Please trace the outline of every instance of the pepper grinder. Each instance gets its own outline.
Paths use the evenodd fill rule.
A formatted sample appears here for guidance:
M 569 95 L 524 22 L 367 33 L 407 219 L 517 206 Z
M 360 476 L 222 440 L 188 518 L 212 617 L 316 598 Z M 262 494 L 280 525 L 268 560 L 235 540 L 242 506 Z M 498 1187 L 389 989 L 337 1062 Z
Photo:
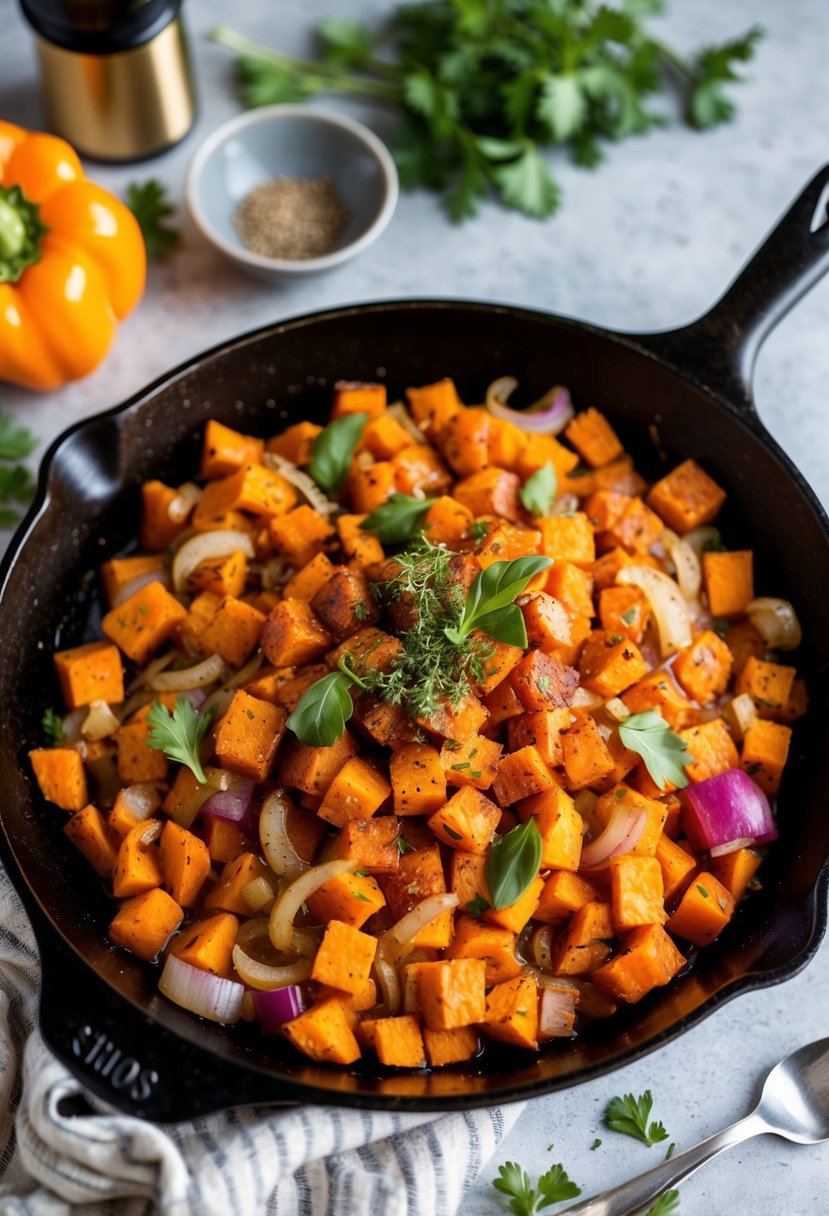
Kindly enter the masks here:
M 181 140 L 191 128 L 195 114 L 193 82 L 180 14 L 181 0 L 20 0 L 22 12 L 35 32 L 46 112 L 51 128 L 83 154 L 102 161 L 136 161 L 157 155 Z

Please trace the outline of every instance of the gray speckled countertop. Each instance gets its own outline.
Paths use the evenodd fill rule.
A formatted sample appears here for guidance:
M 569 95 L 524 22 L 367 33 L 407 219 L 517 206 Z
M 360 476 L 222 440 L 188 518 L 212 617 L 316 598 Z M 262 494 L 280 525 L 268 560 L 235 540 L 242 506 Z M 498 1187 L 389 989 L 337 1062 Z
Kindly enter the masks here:
M 3 386 L 1 402 L 48 443 L 64 426 L 124 399 L 154 377 L 203 348 L 275 319 L 339 303 L 390 297 L 445 295 L 489 299 L 538 307 L 624 330 L 668 328 L 692 319 L 713 301 L 797 190 L 829 155 L 828 5 L 825 0 L 673 0 L 664 33 L 681 49 L 724 38 L 758 21 L 769 31 L 747 85 L 736 92 L 740 115 L 735 123 L 704 136 L 674 126 L 612 148 L 596 175 L 558 164 L 565 200 L 560 216 L 544 225 L 487 205 L 478 218 L 458 229 L 449 224 L 434 197 L 421 193 L 403 196 L 393 223 L 371 251 L 332 276 L 271 288 L 247 279 L 218 260 L 185 220 L 185 245 L 166 266 L 152 269 L 144 304 L 123 327 L 107 363 L 89 379 L 42 398 Z M 600 1129 L 603 1108 L 614 1093 L 653 1089 L 657 1111 L 681 1150 L 743 1114 L 767 1069 L 789 1049 L 829 1033 L 829 945 L 825 945 L 805 972 L 782 986 L 741 997 L 661 1051 L 609 1077 L 529 1103 L 498 1157 L 519 1159 L 534 1174 L 560 1159 L 588 1194 L 657 1163 L 662 1153 Z M 813 291 L 768 339 L 758 362 L 755 385 L 758 408 L 768 427 L 829 506 L 829 339 L 829 280 Z M 821 1216 L 829 1210 L 829 1147 L 797 1148 L 766 1136 L 724 1156 L 682 1187 L 682 1216 L 748 1216 L 786 1211 L 791 1216 Z M 237 110 L 228 55 L 206 41 L 206 32 L 227 13 L 220 0 L 201 0 L 187 7 L 202 102 L 198 125 L 182 146 L 148 166 L 92 169 L 97 180 L 118 191 L 133 177 L 159 176 L 180 202 L 186 166 L 201 137 Z M 33 45 L 12 0 L 0 0 L 0 116 L 32 126 L 40 124 Z M 245 0 L 232 15 L 236 29 L 288 49 L 302 49 L 314 19 L 341 7 L 331 0 Z M 485 1216 L 503 1210 L 490 1186 L 494 1161 L 464 1204 L 464 1216 Z M 384 134 L 386 117 L 354 103 L 346 108 Z M 379 14 L 389 8 L 379 0 L 351 0 L 353 15 Z M 597 1134 L 604 1144 L 589 1151 Z

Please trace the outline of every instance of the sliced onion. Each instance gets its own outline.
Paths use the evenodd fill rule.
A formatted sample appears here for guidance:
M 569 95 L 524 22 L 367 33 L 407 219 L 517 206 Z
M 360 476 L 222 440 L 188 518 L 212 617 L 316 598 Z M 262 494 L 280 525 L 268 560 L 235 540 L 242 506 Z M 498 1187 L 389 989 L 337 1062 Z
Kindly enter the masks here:
M 264 656 L 261 650 L 255 653 L 242 668 L 239 669 L 233 676 L 226 680 L 225 684 L 227 688 L 236 688 L 245 684 L 257 673 L 264 660 Z
M 276 453 L 265 452 L 263 456 L 263 465 L 277 472 L 287 481 L 300 491 L 310 505 L 319 513 L 325 516 L 339 511 L 339 505 L 327 498 L 310 476 L 301 470 L 292 462 Z
M 702 572 L 699 556 L 687 540 L 681 539 L 674 533 L 667 529 L 662 533 L 662 541 L 676 569 L 676 577 L 680 592 L 687 603 L 692 603 L 698 599 L 702 583 Z
M 273 885 L 265 875 L 260 875 L 245 885 L 242 889 L 241 894 L 243 898 L 253 912 L 269 911 L 276 893 Z
M 155 675 L 170 665 L 176 657 L 176 650 L 171 650 L 155 659 L 137 674 L 127 689 L 130 694 L 147 686 L 150 679 Z
M 696 850 L 708 849 L 714 855 L 719 856 L 750 844 L 761 844 L 776 840 L 778 835 L 767 796 L 742 769 L 731 769 L 687 787 L 683 794 L 683 826 L 690 842 Z
M 167 958 L 158 985 L 161 992 L 170 1000 L 193 1013 L 212 1021 L 227 1024 L 234 1023 L 240 1019 L 242 1002 L 245 990 L 242 984 L 217 976 L 212 973 L 193 966 L 170 954 Z
M 539 969 L 550 971 L 552 965 L 553 930 L 551 925 L 545 923 L 535 930 L 532 935 L 530 947 L 533 958 Z
M 630 711 L 623 701 L 618 697 L 613 697 L 606 701 L 604 707 L 609 716 L 616 722 L 621 722 L 626 720 L 630 715 Z
M 127 811 L 137 820 L 144 820 L 156 813 L 161 805 L 161 796 L 156 785 L 149 782 L 133 784 L 119 791 L 120 797 Z
M 453 891 L 429 896 L 420 902 L 399 920 L 396 924 L 381 935 L 378 941 L 378 953 L 391 963 L 396 962 L 405 951 L 406 947 L 419 931 L 434 920 L 442 913 L 457 906 L 459 897 Z
M 155 819 L 150 819 L 143 826 L 137 825 L 130 829 L 130 837 L 134 833 L 139 842 L 143 845 L 147 846 L 155 842 L 161 835 L 164 826 L 161 820 Z
M 179 487 L 176 495 L 170 502 L 167 509 L 167 514 L 171 521 L 177 524 L 183 524 L 186 520 L 195 506 L 201 499 L 203 491 L 193 482 L 186 482 Z
M 571 493 L 564 493 L 555 502 L 549 511 L 549 515 L 554 516 L 571 515 L 578 511 L 580 506 L 580 502 L 577 496 Z
M 747 732 L 758 720 L 757 706 L 749 693 L 742 693 L 732 699 L 725 707 L 722 712 L 726 720 L 733 731 L 738 741 L 742 740 Z
M 170 576 L 166 569 L 156 569 L 143 572 L 133 577 L 120 588 L 113 600 L 113 608 L 121 605 L 135 593 L 154 582 L 160 582 L 167 590 L 170 586 Z
M 262 586 L 264 590 L 272 590 L 283 586 L 292 578 L 295 570 L 287 556 L 282 555 L 273 558 L 266 562 L 261 573 Z
M 235 689 L 225 685 L 210 694 L 203 703 L 202 708 L 203 713 L 207 711 L 215 706 L 217 719 L 222 717 L 226 712 L 230 705 L 234 697 Z
M 284 1023 L 291 1020 L 304 1011 L 306 1004 L 302 991 L 298 986 L 292 985 L 267 991 L 259 991 L 253 994 L 253 1003 L 262 1033 L 269 1035 L 279 1033 Z
M 394 1015 L 401 1011 L 402 999 L 402 991 L 397 967 L 378 952 L 374 961 L 374 970 L 382 997 L 382 1006 L 389 1015 Z
M 574 711 L 590 711 L 597 708 L 603 704 L 603 698 L 599 695 L 581 686 L 575 690 L 570 702 L 570 709 Z
M 118 729 L 120 722 L 105 700 L 93 700 L 88 707 L 88 712 L 81 726 L 81 735 L 88 741 L 98 741 L 108 736 Z
M 582 850 L 580 866 L 589 869 L 594 869 L 606 866 L 612 858 L 631 852 L 638 842 L 645 828 L 648 816 L 645 809 L 629 809 L 620 805 L 614 808 L 611 818 L 602 833 Z
M 203 688 L 223 678 L 227 671 L 227 665 L 220 655 L 214 654 L 195 665 L 182 670 L 166 671 L 153 676 L 147 682 L 148 686 L 155 691 L 182 691 Z
M 63 738 L 66 745 L 71 745 L 80 741 L 81 737 L 82 726 L 88 715 L 88 706 L 81 706 L 65 715 L 62 721 L 63 727 Z
M 202 807 L 202 816 L 210 815 L 232 821 L 251 842 L 258 840 L 258 811 L 254 801 L 255 782 L 229 773 L 230 781 L 227 789 L 212 794 Z
M 246 945 L 252 941 L 268 937 L 268 926 L 269 924 L 267 916 L 260 916 L 253 919 L 247 920 L 243 922 L 238 931 L 236 937 L 236 944 L 242 946 Z
M 684 534 L 683 540 L 693 549 L 699 558 L 707 545 L 712 541 L 718 540 L 719 534 L 718 529 L 710 525 L 705 525 L 694 529 Z
M 206 785 L 197 785 L 192 794 L 176 807 L 171 806 L 167 813 L 169 817 L 182 827 L 189 828 L 195 820 L 203 806 L 217 791 L 227 789 L 230 783 L 231 775 L 223 770 L 213 767 L 207 767 L 204 772 L 208 780 Z
M 255 989 L 263 991 L 284 987 L 301 982 L 309 978 L 312 968 L 312 961 L 306 958 L 301 958 L 283 966 L 270 966 L 253 960 L 238 944 L 234 946 L 232 955 L 234 967 L 244 983 Z
M 393 417 L 408 433 L 416 443 L 425 444 L 426 440 L 425 436 L 407 410 L 405 406 L 402 402 L 396 402 L 389 406 L 386 412 L 388 416 Z
M 538 1014 L 538 1040 L 545 1040 L 558 1037 L 568 1037 L 572 1035 L 578 996 L 577 990 L 560 982 L 558 986 L 548 985 L 543 988 L 541 993 Z
M 585 789 L 578 792 L 574 797 L 574 805 L 575 809 L 582 819 L 586 820 L 592 813 L 598 800 L 598 796 L 595 792 Z
M 540 435 L 558 435 L 574 415 L 570 394 L 566 388 L 555 385 L 536 402 L 525 410 L 515 410 L 507 406 L 507 402 L 519 383 L 513 376 L 503 376 L 490 383 L 486 393 L 485 407 L 495 417 L 512 423 L 527 432 Z
M 237 551 L 242 551 L 248 559 L 254 557 L 254 548 L 250 538 L 246 533 L 234 530 L 215 530 L 207 532 L 198 533 L 190 538 L 179 547 L 174 557 L 171 571 L 174 589 L 178 592 L 186 591 L 189 577 L 201 562 L 214 558 L 226 557 Z
M 264 802 L 259 820 L 259 838 L 264 855 L 270 867 L 276 874 L 294 877 L 309 869 L 309 865 L 298 854 L 287 831 L 287 818 L 289 811 L 293 809 L 293 804 L 286 791 L 279 789 L 268 795 Z
M 358 861 L 351 859 L 335 859 L 313 867 L 301 875 L 284 890 L 277 899 L 270 914 L 269 927 L 269 936 L 275 949 L 285 951 L 291 947 L 294 920 L 302 904 L 321 886 L 333 878 L 345 873 L 353 872 L 358 866 Z
M 802 632 L 798 618 L 792 604 L 787 600 L 771 597 L 760 597 L 752 600 L 748 605 L 746 610 L 751 622 L 771 649 L 786 651 L 794 649 L 802 642 Z
M 645 594 L 649 602 L 656 622 L 660 643 L 661 655 L 665 657 L 689 646 L 692 641 L 692 623 L 688 607 L 676 582 L 663 572 L 644 566 L 631 565 L 623 568 L 616 574 L 616 583 L 638 586 Z

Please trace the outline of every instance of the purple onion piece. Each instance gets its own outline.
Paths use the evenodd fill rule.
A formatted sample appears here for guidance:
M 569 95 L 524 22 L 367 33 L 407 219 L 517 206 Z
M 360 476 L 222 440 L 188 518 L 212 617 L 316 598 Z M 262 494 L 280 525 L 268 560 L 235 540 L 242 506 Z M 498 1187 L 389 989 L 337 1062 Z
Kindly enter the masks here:
M 722 847 L 733 843 L 735 850 L 747 841 L 758 845 L 778 839 L 778 833 L 767 796 L 743 770 L 732 769 L 685 788 L 683 792 L 683 825 L 693 848 L 724 851 Z
M 263 1034 L 269 1035 L 278 1033 L 285 1022 L 289 1021 L 304 1011 L 306 1004 L 302 991 L 296 984 L 285 987 L 266 991 L 254 991 L 252 995 L 257 1018 Z

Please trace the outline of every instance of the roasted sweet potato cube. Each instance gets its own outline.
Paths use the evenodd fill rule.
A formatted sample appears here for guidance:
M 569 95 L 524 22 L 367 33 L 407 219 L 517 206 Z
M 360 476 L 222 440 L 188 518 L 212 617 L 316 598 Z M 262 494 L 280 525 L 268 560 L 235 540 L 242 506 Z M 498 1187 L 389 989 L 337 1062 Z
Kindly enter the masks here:
M 220 909 L 242 916 L 251 916 L 255 910 L 245 894 L 245 888 L 257 879 L 263 878 L 269 881 L 273 879 L 272 873 L 266 865 L 250 851 L 246 851 L 225 863 L 219 880 L 206 896 L 203 903 L 204 909 Z
M 454 473 L 460 478 L 464 478 L 487 468 L 489 462 L 488 441 L 491 419 L 491 415 L 482 408 L 468 408 L 457 411 L 449 417 L 438 439 L 441 452 Z
M 390 777 L 394 801 L 395 814 L 404 816 L 432 814 L 446 803 L 446 780 L 442 760 L 442 754 L 430 745 L 411 743 L 402 746 L 393 753 L 390 760 Z
M 283 785 L 322 797 L 333 779 L 343 766 L 345 762 L 356 754 L 357 748 L 352 736 L 347 731 L 329 747 L 314 747 L 303 744 L 297 739 L 291 737 L 287 742 L 279 763 L 279 781 Z
M 247 579 L 248 568 L 247 557 L 241 549 L 222 557 L 208 558 L 198 564 L 187 579 L 187 590 L 208 591 L 222 597 L 239 597 L 243 594 Z
M 777 793 L 790 746 L 792 732 L 789 726 L 759 718 L 747 731 L 743 742 L 741 762 L 741 766 L 767 794 L 773 795 Z
M 664 909 L 664 892 L 661 866 L 656 858 L 631 854 L 611 858 L 609 865 L 611 883 L 613 918 L 617 929 L 623 930 L 649 924 L 665 923 L 666 917 Z
M 178 927 L 184 915 L 180 906 L 164 891 L 157 887 L 125 900 L 109 927 L 108 935 L 111 941 L 128 949 L 140 958 L 148 960 L 155 957 Z
M 285 556 L 294 568 L 299 571 L 314 559 L 328 543 L 336 537 L 336 530 L 331 523 L 311 507 L 303 503 L 285 514 L 271 517 L 268 524 L 269 534 L 272 544 L 277 551 Z
M 362 569 L 382 563 L 384 556 L 383 548 L 378 538 L 372 534 L 363 530 L 361 525 L 368 517 L 367 513 L 339 515 L 335 523 L 345 557 Z
M 683 888 L 697 868 L 696 858 L 684 848 L 663 834 L 657 843 L 655 855 L 662 869 L 664 896 L 666 903 L 670 902 Z
M 625 504 L 618 519 L 614 522 L 602 539 L 606 543 L 614 546 L 621 545 L 629 552 L 638 555 L 645 555 L 662 533 L 664 525 L 659 516 L 653 511 L 638 497 L 630 497 Z
M 538 991 L 535 983 L 529 975 L 521 975 L 497 985 L 487 994 L 484 1029 L 489 1036 L 503 1042 L 533 1050 L 537 1049 L 538 1025 Z
M 534 745 L 528 745 L 502 757 L 498 764 L 497 774 L 493 787 L 493 792 L 500 806 L 505 807 L 554 787 L 557 783 L 548 766 Z
M 343 991 L 355 994 L 365 987 L 377 948 L 377 939 L 343 922 L 332 920 L 327 925 L 323 939 L 315 958 L 310 978 Z
M 688 751 L 694 762 L 685 764 L 687 773 L 691 781 L 698 782 L 731 768 L 739 768 L 739 759 L 736 747 L 725 723 L 721 717 L 678 732 L 687 744 Z
M 468 531 L 473 522 L 473 513 L 454 498 L 443 494 L 430 507 L 423 518 L 423 531 L 433 543 L 442 544 L 453 547 L 468 535 Z
M 516 934 L 499 926 L 483 924 L 469 915 L 457 918 L 455 933 L 447 952 L 448 958 L 482 958 L 486 965 L 486 982 L 488 986 L 512 978 L 521 972 L 522 966 L 516 955 Z
M 534 914 L 534 919 L 546 922 L 556 922 L 564 920 L 587 903 L 598 899 L 598 891 L 592 884 L 579 875 L 561 870 L 552 874 L 546 882 Z
M 360 870 L 376 874 L 396 872 L 399 868 L 400 854 L 398 846 L 398 824 L 395 816 L 386 815 L 375 818 L 350 820 L 342 827 L 330 847 L 330 856 L 334 858 L 344 858 L 358 861 Z
M 382 875 L 379 882 L 393 916 L 398 920 L 428 896 L 446 893 L 445 877 L 439 849 L 436 842 L 401 854 L 398 871 Z
M 486 730 L 493 730 L 510 719 L 524 713 L 524 705 L 519 699 L 510 681 L 506 679 L 484 698 L 484 704 L 489 716 L 486 722 Z
M 214 419 L 209 419 L 205 425 L 200 472 L 201 477 L 208 480 L 228 476 L 244 465 L 251 463 L 261 463 L 264 450 L 264 441 L 260 438 L 242 434 Z
M 342 1000 L 335 997 L 328 997 L 283 1025 L 283 1032 L 292 1044 L 303 1053 L 316 1061 L 344 1065 L 352 1064 L 361 1056 L 360 1048 L 352 1029 Z
M 265 622 L 261 637 L 262 648 L 268 661 L 277 667 L 291 665 L 298 666 L 314 662 L 322 657 L 332 644 L 332 638 L 306 601 L 285 599 L 275 608 Z
M 478 732 L 487 719 L 487 711 L 474 694 L 468 694 L 456 708 L 445 700 L 440 703 L 435 713 L 430 716 L 416 716 L 414 722 L 432 735 L 462 743 Z
M 116 862 L 116 850 L 102 815 L 94 805 L 90 804 L 72 815 L 64 827 L 64 832 L 92 866 L 100 877 L 107 879 L 111 878 Z
M 169 513 L 170 506 L 178 496 L 178 490 L 157 480 L 150 480 L 143 483 L 141 488 L 142 506 L 140 529 L 140 542 L 142 549 L 158 552 L 166 550 L 185 526 L 185 520 L 175 519 Z
M 731 894 L 736 904 L 741 900 L 753 879 L 762 861 L 761 853 L 749 848 L 742 848 L 710 860 L 710 871 Z
M 703 553 L 703 577 L 709 610 L 714 617 L 731 617 L 743 614 L 754 597 L 753 564 L 753 553 L 747 550 L 726 552 L 715 551 Z
M 151 821 L 143 821 L 128 832 L 119 845 L 113 876 L 113 893 L 117 899 L 127 898 L 161 885 L 162 879 L 159 850 L 152 844 L 145 843 L 144 833 L 152 826 Z
M 453 492 L 454 498 L 474 516 L 490 514 L 513 521 L 520 520 L 522 512 L 519 496 L 522 481 L 516 473 L 491 465 L 466 477 L 456 483 Z
M 727 495 L 694 460 L 689 459 L 654 484 L 647 496 L 648 505 L 674 530 L 682 535 L 703 524 L 709 523 L 718 515 Z
M 651 671 L 622 694 L 622 700 L 632 714 L 643 712 L 650 709 L 658 710 L 671 728 L 676 731 L 685 728 L 697 720 L 697 713 L 684 694 L 679 688 L 667 670 Z
M 549 516 L 538 521 L 542 537 L 541 552 L 555 561 L 570 562 L 577 565 L 587 565 L 595 560 L 596 554 L 593 528 L 587 515 L 582 512 L 576 512 L 571 515 Z
M 419 1020 L 410 1013 L 398 1016 L 372 1020 L 372 1046 L 382 1064 L 393 1067 L 416 1068 L 424 1067 L 426 1063 L 426 1055 Z
M 351 635 L 326 656 L 332 667 L 336 667 L 344 656 L 347 656 L 351 667 L 358 675 L 365 671 L 388 671 L 403 648 L 399 639 L 373 626 L 366 626 Z
M 356 698 L 354 716 L 364 735 L 377 744 L 395 750 L 421 737 L 415 725 L 409 718 L 402 707 L 382 700 L 370 694 L 364 694 Z
M 578 413 L 565 428 L 565 436 L 576 449 L 584 461 L 595 468 L 607 464 L 622 455 L 623 446 L 608 420 L 599 410 L 592 407 Z
M 262 781 L 269 773 L 276 751 L 285 732 L 287 714 L 283 708 L 252 697 L 242 689 L 237 689 L 228 709 L 219 722 L 215 738 L 216 756 L 223 767 L 255 781 Z
M 80 811 L 88 802 L 86 777 L 83 761 L 78 751 L 73 748 L 48 748 L 29 751 L 29 757 L 38 785 L 44 798 L 67 811 Z
M 124 700 L 123 666 L 117 646 L 107 642 L 93 642 L 78 647 L 56 652 L 53 657 L 64 701 L 71 710 L 97 700 L 115 704 Z
M 406 389 L 406 394 L 413 417 L 432 442 L 453 415 L 463 408 L 454 383 L 449 377 L 425 386 Z
M 164 886 L 180 906 L 188 907 L 194 904 L 210 871 L 211 861 L 207 845 L 198 836 L 169 820 L 165 825 L 160 838 L 160 860 Z
M 536 647 L 546 653 L 553 654 L 570 646 L 572 640 L 570 618 L 564 604 L 545 591 L 537 591 L 522 594 L 516 601 L 522 613 L 527 631 L 528 642 L 531 647 Z
M 746 661 L 735 682 L 735 694 L 747 693 L 754 701 L 758 714 L 762 718 L 774 717 L 782 713 L 789 701 L 793 687 L 797 669 L 790 666 L 769 662 L 750 656 Z
M 188 614 L 176 598 L 170 594 L 160 582 L 152 582 L 138 590 L 104 616 L 101 625 L 103 631 L 130 659 L 139 664 L 144 664 L 158 647 L 169 638 L 179 624 L 183 622 Z
M 334 399 L 331 418 L 338 418 L 348 414 L 359 413 L 365 414 L 370 418 L 377 418 L 385 413 L 387 402 L 386 388 L 384 384 L 341 380 L 334 385 Z
M 310 602 L 317 593 L 325 584 L 334 572 L 335 567 L 325 553 L 319 552 L 286 583 L 283 589 L 283 595 L 285 599 L 294 599 Z
M 316 594 L 311 602 L 312 610 L 327 629 L 336 637 L 342 638 L 356 633 L 367 624 L 378 620 L 379 613 L 365 576 L 361 570 L 347 567 L 338 567 L 323 588 Z
M 547 572 L 546 591 L 563 604 L 571 619 L 578 617 L 590 617 L 594 616 L 593 599 L 593 578 L 590 572 L 570 562 L 558 561 Z
M 376 912 L 386 905 L 386 900 L 376 880 L 372 876 L 350 873 L 343 873 L 329 880 L 308 897 L 307 905 L 312 916 L 322 924 L 333 920 L 340 921 L 358 929 Z
M 550 768 L 559 767 L 563 762 L 563 752 L 561 746 L 561 732 L 570 728 L 570 716 L 568 708 L 559 709 L 527 712 L 509 719 L 507 725 L 509 751 L 513 752 L 530 745 L 534 746 L 544 762 Z
M 727 689 L 733 661 L 731 652 L 725 642 L 712 630 L 706 630 L 695 639 L 692 644 L 678 655 L 673 666 L 676 678 L 688 696 L 704 706 Z
M 162 751 L 149 747 L 148 740 L 151 728 L 145 720 L 130 722 L 118 728 L 115 734 L 118 774 L 120 780 L 128 784 L 166 780 L 168 769 L 167 759 Z
M 429 1029 L 448 1030 L 484 1022 L 486 1015 L 485 974 L 487 966 L 482 959 L 459 959 L 425 963 L 419 968 L 417 974 L 418 999 L 424 1023 Z
M 684 966 L 686 961 L 660 924 L 649 924 L 635 929 L 624 939 L 621 951 L 593 974 L 593 980 L 617 999 L 630 1003 L 638 1002 L 654 988 L 668 983 Z
M 458 745 L 448 740 L 441 749 L 440 758 L 446 780 L 450 785 L 459 786 L 468 785 L 480 790 L 489 789 L 498 773 L 498 765 L 503 749 L 502 745 L 480 735 L 472 735 L 462 744 Z
M 391 795 L 391 786 L 369 763 L 359 757 L 352 757 L 346 761 L 328 786 L 318 811 L 319 817 L 341 828 L 351 819 L 369 819 Z
M 704 871 L 698 874 L 688 886 L 679 904 L 665 926 L 670 933 L 683 938 L 700 947 L 708 944 L 716 938 L 731 918 L 735 904 L 732 894 L 712 873 Z
M 518 935 L 533 916 L 543 890 L 544 882 L 542 878 L 538 876 L 533 879 L 520 897 L 513 903 L 500 908 L 491 908 L 484 911 L 483 916 L 488 923 L 508 930 Z
M 314 440 L 322 431 L 322 427 L 308 421 L 302 421 L 286 428 L 283 432 L 269 439 L 266 444 L 266 450 L 280 456 L 301 468 L 310 462 Z
M 394 464 L 389 460 L 380 460 L 367 465 L 357 460 L 353 464 L 344 489 L 352 508 L 357 512 L 371 513 L 389 499 L 396 489 L 396 476 Z
M 609 774 L 614 769 L 614 760 L 593 718 L 585 714 L 568 731 L 562 734 L 561 739 L 568 788 L 577 790 L 594 785 Z
M 480 1042 L 476 1031 L 470 1026 L 447 1030 L 432 1030 L 427 1027 L 422 1027 L 422 1032 L 427 1059 L 430 1067 L 435 1068 L 472 1059 L 480 1049 Z
M 260 464 L 248 463 L 229 476 L 213 484 L 219 488 L 220 503 L 227 510 L 236 510 L 269 517 L 286 513 L 297 503 L 297 493 L 294 487 L 278 473 Z
M 482 793 L 468 785 L 457 791 L 449 801 L 428 820 L 428 825 L 438 838 L 451 848 L 459 848 L 467 852 L 482 853 L 489 847 L 501 816 L 500 809 Z
M 573 668 L 538 650 L 532 650 L 520 661 L 510 674 L 509 678 L 515 692 L 525 709 L 532 711 L 549 710 L 569 706 L 579 682 L 579 673 Z
M 575 808 L 574 800 L 566 791 L 558 787 L 553 787 L 527 799 L 520 804 L 519 815 L 523 823 L 533 814 L 542 839 L 541 868 L 575 871 L 579 868 L 584 828 L 582 818 Z
M 482 908 L 483 904 L 490 904 L 490 895 L 485 877 L 486 855 L 466 852 L 462 850 L 453 850 L 450 861 L 451 889 L 458 897 L 459 907 L 469 910 L 469 904 L 474 909 Z
M 582 648 L 579 664 L 583 685 L 588 689 L 605 698 L 611 698 L 617 696 L 646 675 L 648 668 L 636 644 L 626 638 L 596 630 Z
M 637 644 L 641 643 L 646 628 L 651 618 L 649 603 L 639 587 L 622 585 L 606 588 L 599 593 L 599 616 L 603 630 L 609 635 L 619 635 Z
M 219 912 L 208 917 L 194 921 L 171 944 L 170 953 L 193 966 L 223 977 L 229 977 L 232 966 L 232 953 L 239 927 L 239 922 L 236 916 L 228 912 Z
M 499 520 L 495 517 L 488 517 L 489 529 L 484 541 L 476 548 L 476 557 L 481 568 L 486 569 L 497 561 L 505 561 L 540 552 L 541 535 L 538 530 Z

